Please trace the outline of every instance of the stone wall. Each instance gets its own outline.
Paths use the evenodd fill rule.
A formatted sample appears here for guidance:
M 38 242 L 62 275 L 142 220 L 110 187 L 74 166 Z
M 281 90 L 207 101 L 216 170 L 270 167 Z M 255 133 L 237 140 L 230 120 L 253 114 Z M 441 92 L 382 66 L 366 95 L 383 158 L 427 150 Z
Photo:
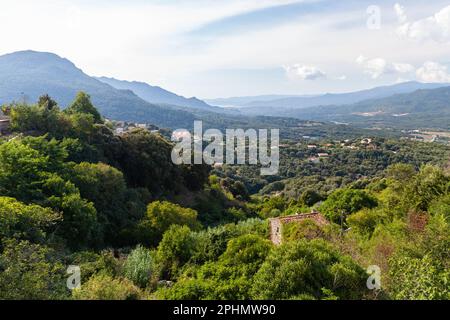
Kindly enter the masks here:
M 272 242 L 276 245 L 282 245 L 282 229 L 284 224 L 294 222 L 298 222 L 309 219 L 315 221 L 319 226 L 323 226 L 329 224 L 326 218 L 321 214 L 317 212 L 305 214 L 297 214 L 297 215 L 275 218 L 269 220 L 270 224 L 270 238 Z

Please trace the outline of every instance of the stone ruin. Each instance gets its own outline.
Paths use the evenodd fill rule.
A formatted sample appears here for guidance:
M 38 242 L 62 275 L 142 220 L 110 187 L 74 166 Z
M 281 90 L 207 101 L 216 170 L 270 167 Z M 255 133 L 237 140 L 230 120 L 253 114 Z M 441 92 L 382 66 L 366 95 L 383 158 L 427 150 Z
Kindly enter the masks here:
M 270 238 L 272 242 L 276 245 L 282 245 L 282 235 L 283 225 L 287 223 L 296 222 L 300 222 L 306 220 L 312 220 L 320 226 L 328 225 L 329 223 L 327 219 L 319 212 L 311 212 L 313 213 L 298 214 L 290 216 L 281 217 L 269 219 L 270 227 Z

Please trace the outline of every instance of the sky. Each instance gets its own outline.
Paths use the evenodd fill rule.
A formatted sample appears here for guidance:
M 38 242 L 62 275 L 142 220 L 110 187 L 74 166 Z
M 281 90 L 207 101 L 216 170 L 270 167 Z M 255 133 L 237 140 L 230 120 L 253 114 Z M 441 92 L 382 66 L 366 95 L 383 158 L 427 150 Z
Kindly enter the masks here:
M 0 54 L 23 50 L 52 52 L 70 60 L 89 75 L 114 77 L 119 79 L 141 81 L 156 85 L 188 97 L 208 98 L 270 94 L 314 94 L 330 92 L 347 92 L 412 80 L 427 82 L 450 82 L 450 1 L 428 0 L 389 1 L 383 0 L 149 0 L 0 0 Z

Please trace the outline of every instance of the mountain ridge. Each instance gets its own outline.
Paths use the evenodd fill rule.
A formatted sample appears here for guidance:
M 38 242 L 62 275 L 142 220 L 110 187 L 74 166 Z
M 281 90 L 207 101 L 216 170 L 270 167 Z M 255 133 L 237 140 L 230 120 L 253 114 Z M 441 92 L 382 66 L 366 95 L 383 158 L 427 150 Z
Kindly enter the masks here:
M 161 126 L 173 128 L 185 127 L 195 119 L 194 114 L 168 106 L 161 106 L 147 102 L 129 90 L 119 90 L 86 74 L 72 62 L 53 53 L 26 50 L 0 56 L 0 104 L 17 101 L 36 102 L 39 96 L 46 93 L 53 97 L 63 108 L 69 106 L 78 91 L 84 91 L 90 95 L 94 104 L 104 116 L 113 119 L 119 119 L 128 121 L 153 123 Z
M 259 96 L 251 97 L 239 97 L 229 98 L 235 105 L 241 98 L 243 102 L 240 106 L 236 106 L 239 110 L 246 114 L 259 115 L 272 115 L 275 111 L 278 116 L 280 109 L 274 110 L 274 108 L 295 108 L 299 109 L 317 106 L 330 105 L 345 105 L 360 102 L 366 100 L 388 97 L 392 95 L 404 93 L 410 93 L 420 89 L 433 89 L 441 87 L 450 86 L 450 84 L 442 83 L 423 83 L 415 81 L 411 81 L 402 83 L 377 87 L 369 89 L 351 92 L 339 93 L 328 93 L 317 95 L 303 95 L 283 96 L 280 99 L 270 100 L 271 95 L 261 96 L 268 99 L 249 101 L 247 100 L 258 99 Z M 226 104 L 227 98 L 215 100 Z
M 195 97 L 187 98 L 183 96 L 176 94 L 158 86 L 153 86 L 145 82 L 121 80 L 111 77 L 95 77 L 96 79 L 109 85 L 117 89 L 125 90 L 131 90 L 142 99 L 148 102 L 158 104 L 165 104 L 174 105 L 182 107 L 195 108 L 212 110 L 216 110 L 218 109 Z

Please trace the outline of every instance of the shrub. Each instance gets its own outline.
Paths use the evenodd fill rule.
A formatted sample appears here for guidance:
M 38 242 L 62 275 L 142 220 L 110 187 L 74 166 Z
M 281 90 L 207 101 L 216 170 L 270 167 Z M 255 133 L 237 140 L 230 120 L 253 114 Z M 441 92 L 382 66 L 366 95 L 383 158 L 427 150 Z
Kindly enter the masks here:
M 126 278 L 130 280 L 136 285 L 142 288 L 147 287 L 153 274 L 155 261 L 151 251 L 139 245 L 136 249 L 131 252 L 126 261 L 124 265 L 124 274 Z
M 89 279 L 86 283 L 82 283 L 81 288 L 73 290 L 73 298 L 77 300 L 139 300 L 142 294 L 140 290 L 130 281 L 126 279 L 116 279 L 104 274 L 99 274 Z

